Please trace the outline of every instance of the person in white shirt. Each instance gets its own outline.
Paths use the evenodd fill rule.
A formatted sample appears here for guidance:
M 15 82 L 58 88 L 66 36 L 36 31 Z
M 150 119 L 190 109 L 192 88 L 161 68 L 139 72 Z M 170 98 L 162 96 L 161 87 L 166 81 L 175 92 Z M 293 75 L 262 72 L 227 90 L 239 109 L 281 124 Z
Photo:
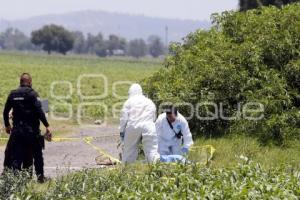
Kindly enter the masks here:
M 120 133 L 121 139 L 124 143 L 122 158 L 122 163 L 132 163 L 136 161 L 138 156 L 138 146 L 141 140 L 142 141 L 144 153 L 146 158 L 148 162 L 155 162 L 159 160 L 158 147 L 158 140 L 156 132 L 155 124 L 156 114 L 156 107 L 154 103 L 149 99 L 143 95 L 141 86 L 138 84 L 133 84 L 129 90 L 129 98 L 124 104 L 121 112 L 120 123 Z
M 156 126 L 156 130 L 158 137 L 158 150 L 160 155 L 180 155 L 187 154 L 190 148 L 193 144 L 192 134 L 191 134 L 187 120 L 180 114 L 174 106 L 169 106 L 165 111 L 165 113 L 160 114 L 155 124 Z

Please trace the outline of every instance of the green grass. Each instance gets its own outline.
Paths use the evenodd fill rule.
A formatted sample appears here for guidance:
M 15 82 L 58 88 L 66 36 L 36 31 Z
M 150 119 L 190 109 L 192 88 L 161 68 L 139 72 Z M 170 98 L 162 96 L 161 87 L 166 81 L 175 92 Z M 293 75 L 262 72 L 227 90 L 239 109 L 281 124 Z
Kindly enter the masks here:
M 241 164 L 232 169 L 230 168 L 214 169 L 195 164 L 186 165 L 182 164 L 161 164 L 145 166 L 141 169 L 140 165 L 134 166 L 118 167 L 114 169 L 83 170 L 83 171 L 65 176 L 42 185 L 36 185 L 33 181 L 26 184 L 26 180 L 18 178 L 18 181 L 12 181 L 16 178 L 5 177 L 0 178 L 0 194 L 3 198 L 22 199 L 82 199 L 187 199 L 292 199 L 298 199 L 300 195 L 299 185 L 300 183 L 300 172 L 295 170 L 289 170 L 284 168 L 269 170 L 264 169 L 258 165 L 240 162 Z M 3 184 L 5 180 L 16 192 L 8 191 L 7 185 Z
M 89 169 L 67 175 L 41 185 L 37 184 L 33 181 L 23 184 L 19 182 L 13 182 L 12 184 L 16 189 L 12 193 L 14 198 L 25 199 L 29 197 L 33 199 L 149 199 L 249 199 L 299 199 L 300 195 L 300 173 L 299 169 L 300 157 L 300 146 L 296 143 L 288 148 L 282 148 L 275 146 L 263 147 L 254 139 L 242 136 L 228 137 L 217 139 L 198 139 L 195 143 L 196 148 L 205 145 L 212 145 L 217 149 L 213 159 L 209 164 L 205 166 L 198 163 L 184 164 L 159 164 L 153 165 L 137 164 L 105 169 Z M 199 161 L 198 152 L 193 152 L 189 155 L 192 161 Z M 5 187 L 0 182 L 0 189 L 4 191 Z
M 103 117 L 105 114 L 110 118 L 114 116 L 112 112 L 112 106 L 123 101 L 113 96 L 112 89 L 113 84 L 117 81 L 125 81 L 138 82 L 149 76 L 161 67 L 161 61 L 152 59 L 143 59 L 139 60 L 126 58 L 107 59 L 103 58 L 75 56 L 64 56 L 54 55 L 50 56 L 46 55 L 34 54 L 0 53 L 0 68 L 2 77 L 0 80 L 0 107 L 3 107 L 9 91 L 18 87 L 20 74 L 24 72 L 30 73 L 33 78 L 33 87 L 40 95 L 42 99 L 49 99 L 51 105 L 55 105 L 58 103 L 68 103 L 72 105 L 74 113 L 73 118 L 76 116 L 78 104 L 82 103 L 93 102 L 105 104 L 108 108 L 108 113 L 104 113 L 103 108 L 94 106 L 84 107 L 83 114 L 87 119 L 91 118 L 95 119 Z M 79 76 L 86 74 L 102 74 L 107 77 L 108 87 L 108 96 L 99 100 L 87 100 L 81 99 L 77 93 L 77 84 Z M 68 81 L 72 83 L 73 93 L 70 99 L 64 100 L 58 100 L 52 97 L 50 92 L 51 84 L 55 81 Z M 83 95 L 100 95 L 104 90 L 103 81 L 95 78 L 84 78 L 82 82 L 81 90 Z M 57 96 L 66 96 L 68 93 L 68 86 L 63 84 L 55 87 L 54 94 Z M 127 96 L 129 84 L 125 85 L 118 85 L 116 92 L 118 95 Z M 64 116 L 67 112 L 67 107 L 63 105 L 56 107 L 57 115 Z
M 7 141 L 3 140 L 1 140 L 0 143 L 0 149 L 1 151 L 1 147 L 4 145 L 6 145 Z M 0 137 L 3 138 L 7 138 L 7 136 L 3 134 L 0 134 Z
M 233 136 L 231 137 L 227 137 L 215 139 L 200 139 L 196 140 L 195 145 L 196 146 L 211 145 L 215 147 L 216 151 L 213 159 L 211 163 L 211 167 L 216 168 L 231 167 L 235 167 L 240 160 L 240 156 L 246 157 L 256 163 L 260 163 L 264 168 L 269 169 L 274 167 L 289 166 L 300 170 L 300 145 L 298 141 L 296 141 L 289 146 L 284 148 L 276 146 L 262 146 L 257 140 L 257 139 L 244 136 Z M 191 158 L 196 161 L 199 157 L 197 152 L 191 151 Z

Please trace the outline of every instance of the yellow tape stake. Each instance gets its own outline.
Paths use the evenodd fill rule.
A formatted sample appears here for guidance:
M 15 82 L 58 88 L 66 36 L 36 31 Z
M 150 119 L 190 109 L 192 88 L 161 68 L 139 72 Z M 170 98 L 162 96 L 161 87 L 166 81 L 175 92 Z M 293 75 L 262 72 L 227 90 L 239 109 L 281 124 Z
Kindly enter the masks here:
M 93 148 L 100 154 L 108 158 L 112 161 L 117 163 L 121 163 L 121 161 L 117 159 L 110 155 L 100 148 L 93 144 L 92 143 L 93 137 L 87 137 L 83 138 L 84 142 Z

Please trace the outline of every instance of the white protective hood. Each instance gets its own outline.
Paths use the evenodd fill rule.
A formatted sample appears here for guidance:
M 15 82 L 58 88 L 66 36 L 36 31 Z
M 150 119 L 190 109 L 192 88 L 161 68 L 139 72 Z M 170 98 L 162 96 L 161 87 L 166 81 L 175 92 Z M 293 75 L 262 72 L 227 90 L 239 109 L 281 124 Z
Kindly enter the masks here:
M 149 123 L 150 122 L 154 122 L 156 118 L 156 107 L 154 103 L 149 99 L 143 95 L 142 91 L 142 87 L 138 84 L 133 84 L 130 88 L 128 93 L 129 97 L 127 101 L 125 102 L 121 111 L 120 122 L 120 130 L 121 132 L 125 132 L 125 128 L 130 127 L 128 128 L 133 128 L 142 127 L 144 123 L 145 124 Z
M 131 85 L 131 86 L 128 93 L 129 97 L 130 98 L 134 96 L 141 95 L 143 94 L 142 87 L 138 84 L 135 84 Z

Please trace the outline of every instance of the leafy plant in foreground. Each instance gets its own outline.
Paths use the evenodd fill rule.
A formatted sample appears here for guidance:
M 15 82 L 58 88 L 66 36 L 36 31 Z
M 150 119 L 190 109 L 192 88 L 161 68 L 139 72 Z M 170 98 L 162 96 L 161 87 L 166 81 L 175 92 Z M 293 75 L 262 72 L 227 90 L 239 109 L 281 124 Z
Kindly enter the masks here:
M 197 164 L 186 165 L 184 164 L 161 164 L 145 166 L 141 165 L 124 167 L 108 170 L 85 170 L 81 172 L 69 175 L 52 182 L 49 189 L 48 188 L 42 191 L 37 191 L 32 188 L 27 187 L 13 197 L 21 199 L 25 199 L 29 197 L 32 199 L 277 199 L 297 199 L 300 195 L 300 172 L 295 170 L 278 169 L 264 170 L 259 166 L 248 161 L 234 168 L 211 169 Z

